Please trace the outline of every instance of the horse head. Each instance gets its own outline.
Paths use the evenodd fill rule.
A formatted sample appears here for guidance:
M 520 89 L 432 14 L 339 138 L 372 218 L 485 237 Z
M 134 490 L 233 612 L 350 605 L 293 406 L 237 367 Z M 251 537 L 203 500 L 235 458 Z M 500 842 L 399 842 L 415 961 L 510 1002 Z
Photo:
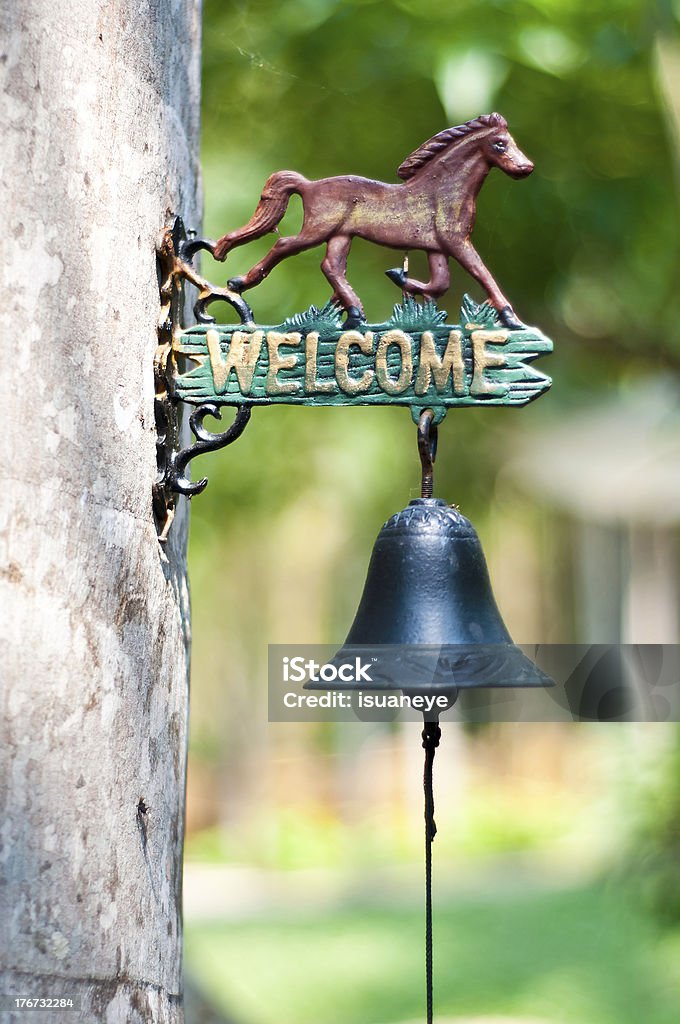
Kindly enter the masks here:
M 472 153 L 482 152 L 489 166 L 497 166 L 507 174 L 514 178 L 526 177 L 534 170 L 534 165 L 518 147 L 508 130 L 505 118 L 497 113 L 481 115 L 462 124 L 446 129 L 429 139 L 403 161 L 397 171 L 398 176 L 405 180 L 411 179 L 421 172 L 428 173 L 430 165 L 442 159 L 449 163 L 457 157 L 463 164 Z
M 526 177 L 534 171 L 534 164 L 519 148 L 512 136 L 507 129 L 507 125 L 501 115 L 490 115 L 491 118 L 497 118 L 500 123 L 496 129 L 488 134 L 484 140 L 485 155 L 490 165 L 500 168 L 505 173 L 514 179 L 520 179 Z

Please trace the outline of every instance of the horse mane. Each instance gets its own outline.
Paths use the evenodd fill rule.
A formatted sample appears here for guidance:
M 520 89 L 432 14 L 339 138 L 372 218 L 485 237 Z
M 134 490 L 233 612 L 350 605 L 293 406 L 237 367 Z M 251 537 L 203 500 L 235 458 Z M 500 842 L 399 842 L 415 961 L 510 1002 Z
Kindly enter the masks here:
M 495 113 L 481 115 L 462 124 L 443 130 L 425 142 L 407 157 L 397 169 L 397 175 L 404 180 L 410 179 L 424 165 L 444 149 L 471 133 L 483 128 L 507 128 L 507 123 L 503 115 Z

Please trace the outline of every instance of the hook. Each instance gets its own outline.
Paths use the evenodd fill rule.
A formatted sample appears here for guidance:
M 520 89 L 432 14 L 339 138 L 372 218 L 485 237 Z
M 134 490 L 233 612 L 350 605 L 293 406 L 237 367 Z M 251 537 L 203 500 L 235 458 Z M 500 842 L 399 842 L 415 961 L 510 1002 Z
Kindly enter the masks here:
M 435 420 L 435 412 L 429 408 L 422 411 L 419 418 L 417 431 L 418 447 L 422 470 L 421 483 L 421 498 L 431 498 L 433 494 L 433 473 L 437 450 L 438 430 Z

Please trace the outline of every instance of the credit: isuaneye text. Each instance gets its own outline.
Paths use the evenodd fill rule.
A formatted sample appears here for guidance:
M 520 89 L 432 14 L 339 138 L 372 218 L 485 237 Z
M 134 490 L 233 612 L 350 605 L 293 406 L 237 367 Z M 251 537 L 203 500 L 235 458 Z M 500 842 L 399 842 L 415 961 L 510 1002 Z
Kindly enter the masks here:
M 392 693 L 388 694 L 367 693 L 362 691 L 348 692 L 326 692 L 314 694 L 302 694 L 290 691 L 283 695 L 283 703 L 286 708 L 365 709 L 401 710 L 406 709 L 429 712 L 437 709 L 446 710 L 449 705 L 449 697 L 442 695 L 413 695 Z

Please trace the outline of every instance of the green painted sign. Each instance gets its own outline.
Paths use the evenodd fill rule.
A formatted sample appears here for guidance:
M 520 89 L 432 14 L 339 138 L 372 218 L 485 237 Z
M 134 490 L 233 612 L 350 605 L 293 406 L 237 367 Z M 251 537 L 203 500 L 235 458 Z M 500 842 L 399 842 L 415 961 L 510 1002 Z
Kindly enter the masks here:
M 478 305 L 466 296 L 461 311 L 460 325 L 446 325 L 447 313 L 430 300 L 419 303 L 407 296 L 388 321 L 345 330 L 342 322 L 343 310 L 330 303 L 320 310 L 314 307 L 275 326 L 199 324 L 177 334 L 172 345 L 175 358 L 174 391 L 180 400 L 197 405 L 206 402 L 228 405 L 281 403 L 307 405 L 410 405 L 415 419 L 423 408 L 433 408 L 439 421 L 448 407 L 526 405 L 551 387 L 551 379 L 528 365 L 539 356 L 552 352 L 552 342 L 534 326 L 514 331 L 499 325 L 495 309 L 487 303 Z M 178 359 L 184 357 L 185 365 L 180 372 Z

